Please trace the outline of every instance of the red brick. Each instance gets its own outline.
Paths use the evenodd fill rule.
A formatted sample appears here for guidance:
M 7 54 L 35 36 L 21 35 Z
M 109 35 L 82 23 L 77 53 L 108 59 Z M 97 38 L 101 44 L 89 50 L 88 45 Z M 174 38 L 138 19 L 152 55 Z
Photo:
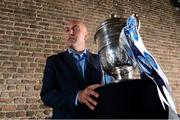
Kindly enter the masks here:
M 29 108 L 30 109 L 34 110 L 38 109 L 38 105 L 30 105 Z
M 0 96 L 5 98 L 6 99 L 10 98 L 9 97 L 9 93 L 7 92 L 1 92 L 1 95 Z M 1 101 L 1 100 L 0 99 L 0 101 Z
M 26 28 L 30 25 L 23 23 L 15 23 L 14 26 L 24 27 Z
M 26 112 L 24 111 L 20 111 L 16 112 L 16 117 L 26 117 Z
M 19 84 L 20 82 L 20 80 L 18 79 L 9 79 L 5 82 L 8 84 Z
M 0 112 L 0 119 L 6 118 L 5 117 L 5 113 L 4 112 Z
M 7 112 L 6 114 L 6 118 L 15 118 L 16 116 L 16 112 Z
M 16 88 L 16 90 L 24 91 L 25 89 L 25 85 L 17 85 Z
M 33 111 L 26 111 L 26 116 L 31 117 L 33 117 L 35 114 L 35 112 Z
M 6 111 L 12 111 L 16 110 L 16 106 L 14 105 L 7 105 L 3 107 L 3 110 Z
M 28 105 L 17 105 L 17 110 L 27 110 L 28 109 Z
M 12 61 L 21 62 L 25 62 L 26 60 L 26 58 L 24 57 L 11 57 L 10 61 L 11 60 Z
M 12 98 L 1 98 L 0 96 L 0 103 L 11 103 L 15 100 Z
M 14 103 L 17 104 L 24 104 L 26 100 L 24 99 L 26 98 L 14 98 Z
M 3 84 L 5 80 L 4 79 L 0 79 L 0 84 Z
M 5 31 L 4 30 L 0 30 L 0 34 L 5 34 Z
M 22 95 L 22 93 L 20 92 L 9 92 L 9 96 L 12 97 L 21 97 Z
M 49 115 L 51 112 L 51 110 L 44 110 L 44 114 L 47 115 Z
M 8 87 L 7 85 L 7 90 L 10 90 L 8 91 L 12 90 L 16 90 L 16 86 L 14 85 L 9 85 Z
M 42 104 L 38 107 L 41 109 L 47 109 L 48 107 L 46 105 Z
M 12 78 L 12 74 L 6 73 L 3 74 L 3 78 L 6 78 L 4 79 L 8 78 Z
M 34 88 L 34 90 L 41 90 L 41 85 L 35 85 Z
M 0 60 L 9 60 L 10 58 L 10 56 L 5 56 L 1 55 Z
M 38 99 L 36 98 L 27 98 L 26 101 L 26 103 L 37 103 Z

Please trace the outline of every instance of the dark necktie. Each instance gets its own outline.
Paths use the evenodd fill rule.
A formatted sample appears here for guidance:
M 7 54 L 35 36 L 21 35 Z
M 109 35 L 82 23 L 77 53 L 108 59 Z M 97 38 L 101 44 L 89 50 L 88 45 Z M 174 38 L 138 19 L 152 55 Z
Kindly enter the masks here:
M 85 54 L 82 55 L 82 57 L 78 54 L 74 54 L 78 57 L 76 59 L 73 55 L 74 60 L 75 58 L 76 65 L 82 77 L 84 78 L 83 72 L 84 72 L 82 67 L 85 67 L 80 65 L 82 64 L 80 64 L 85 58 Z

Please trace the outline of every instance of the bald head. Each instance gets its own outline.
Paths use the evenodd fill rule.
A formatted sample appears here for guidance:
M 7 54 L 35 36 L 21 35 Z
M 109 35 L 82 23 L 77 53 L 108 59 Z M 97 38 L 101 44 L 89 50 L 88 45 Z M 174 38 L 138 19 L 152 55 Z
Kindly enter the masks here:
M 83 31 L 87 33 L 87 28 L 85 24 L 81 21 L 77 20 L 69 20 L 65 22 L 65 29 L 67 27 L 76 25 L 82 28 L 82 30 L 85 30 Z
M 68 20 L 70 21 L 66 21 L 65 26 L 65 39 L 68 44 L 68 46 L 76 50 L 77 51 L 86 49 L 85 48 L 85 41 L 87 38 L 87 29 L 84 23 L 80 21 L 76 20 Z

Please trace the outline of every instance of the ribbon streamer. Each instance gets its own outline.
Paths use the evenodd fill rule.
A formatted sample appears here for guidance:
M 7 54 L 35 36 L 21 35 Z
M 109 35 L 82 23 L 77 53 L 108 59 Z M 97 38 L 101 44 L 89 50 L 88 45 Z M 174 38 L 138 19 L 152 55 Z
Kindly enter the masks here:
M 165 75 L 163 72 L 155 59 L 148 51 L 145 47 L 139 33 L 140 26 L 140 22 L 135 14 L 132 14 L 127 20 L 126 24 L 123 28 L 120 34 L 120 38 L 119 40 L 120 46 L 132 60 L 136 64 L 139 69 L 141 77 L 147 77 L 154 81 L 155 85 L 156 84 L 159 97 L 163 107 L 165 110 L 165 106 L 164 104 L 168 105 L 173 111 L 177 114 L 176 110 L 175 105 L 171 96 L 171 93 L 167 77 Z

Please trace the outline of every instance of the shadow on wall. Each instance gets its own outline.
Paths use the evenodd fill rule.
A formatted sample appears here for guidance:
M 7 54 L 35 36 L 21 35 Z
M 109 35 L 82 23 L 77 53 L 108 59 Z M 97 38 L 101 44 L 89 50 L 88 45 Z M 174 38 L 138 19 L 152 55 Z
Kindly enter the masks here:
M 175 18 L 175 22 L 179 25 L 177 26 L 180 26 L 180 0 L 169 0 L 171 5 L 174 7 L 174 16 L 178 16 Z
M 174 11 L 174 16 L 177 16 L 175 17 L 175 21 L 178 27 L 179 25 L 180 27 L 180 7 L 179 10 L 175 12 Z

